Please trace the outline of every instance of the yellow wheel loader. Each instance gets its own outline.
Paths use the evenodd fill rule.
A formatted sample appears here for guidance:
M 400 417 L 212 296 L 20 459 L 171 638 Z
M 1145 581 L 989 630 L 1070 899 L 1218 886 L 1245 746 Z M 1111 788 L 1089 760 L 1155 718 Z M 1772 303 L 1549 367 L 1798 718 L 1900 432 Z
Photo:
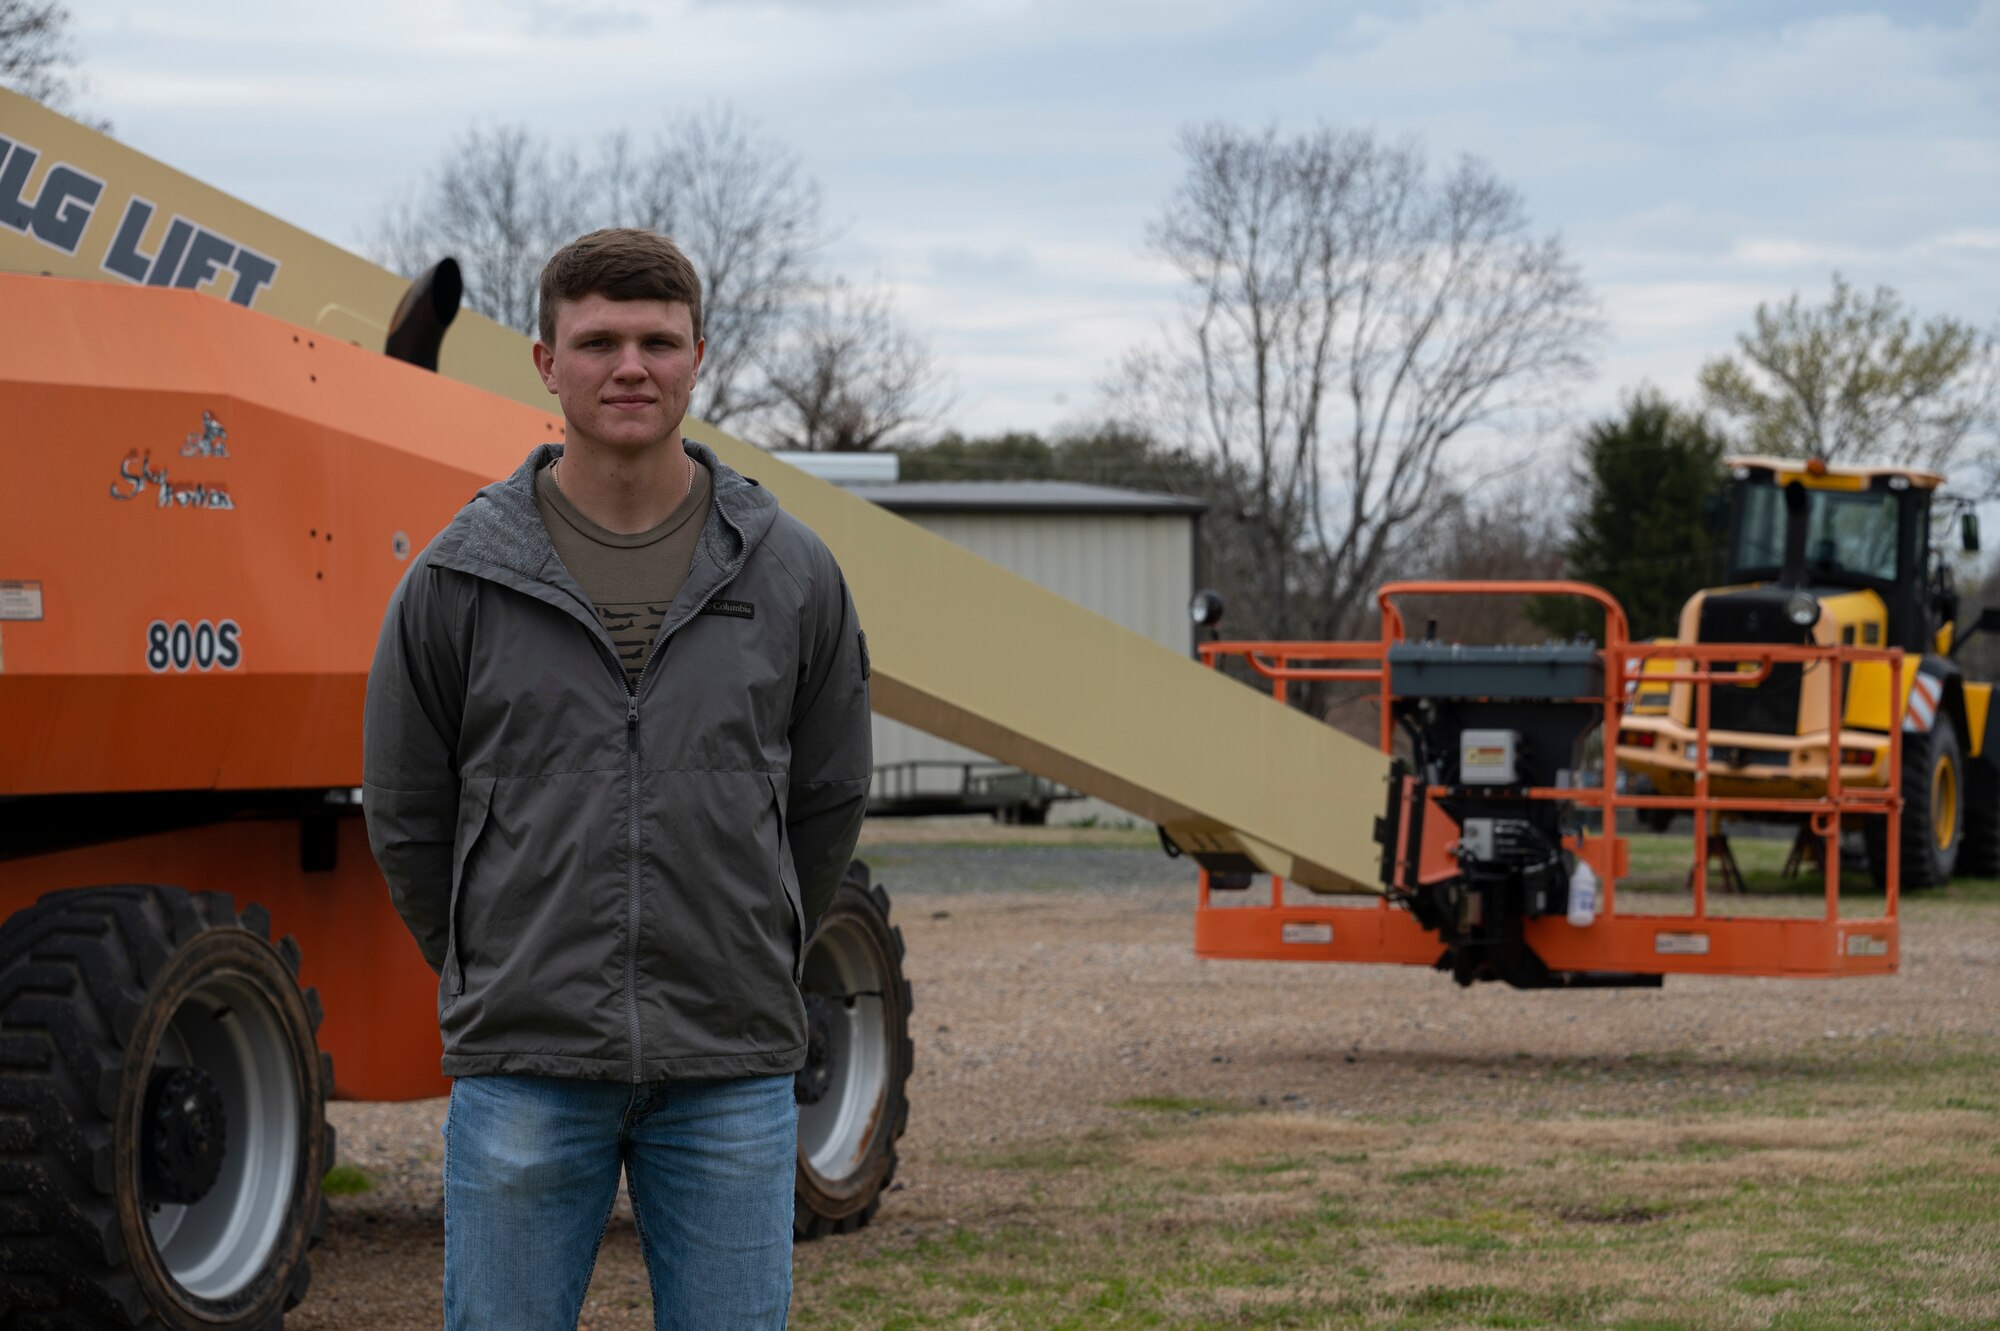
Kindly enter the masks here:
M 1872 872 L 1882 882 L 1889 853 L 1899 854 L 1903 887 L 1941 886 L 1955 874 L 2000 874 L 2000 745 L 1993 731 L 1992 683 L 1968 679 L 1954 655 L 1977 632 L 2000 628 L 2000 611 L 1988 610 L 1964 631 L 1949 561 L 1934 539 L 1942 476 L 1913 468 L 1832 465 L 1820 460 L 1745 457 L 1730 459 L 1726 584 L 1693 595 L 1682 610 L 1677 641 L 1692 643 L 1808 644 L 1898 647 L 1909 655 L 1902 672 L 1902 819 L 1898 847 L 1889 847 L 1883 818 L 1868 818 L 1862 829 Z M 1715 795 L 1818 798 L 1827 788 L 1831 764 L 1847 788 L 1882 787 L 1888 782 L 1891 669 L 1887 663 L 1856 664 L 1843 682 L 1840 752 L 1828 753 L 1830 688 L 1824 663 L 1763 665 L 1744 661 L 1745 684 L 1712 689 L 1707 768 Z M 1691 793 L 1700 754 L 1691 686 L 1649 678 L 1674 674 L 1675 662 L 1655 659 L 1636 676 L 1617 746 L 1620 768 L 1648 778 L 1662 795 Z M 1967 510 L 1960 519 L 1963 546 L 1978 550 L 1977 519 Z

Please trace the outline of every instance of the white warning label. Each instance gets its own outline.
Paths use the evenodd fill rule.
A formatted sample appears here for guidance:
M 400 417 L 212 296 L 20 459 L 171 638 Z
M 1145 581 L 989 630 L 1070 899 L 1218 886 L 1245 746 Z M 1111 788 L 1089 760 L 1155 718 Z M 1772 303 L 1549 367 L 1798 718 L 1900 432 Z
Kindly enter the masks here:
M 1874 957 L 1887 955 L 1889 948 L 1887 939 L 1879 935 L 1857 933 L 1848 935 L 1846 941 L 1846 952 L 1849 957 Z
M 1701 932 L 1658 932 L 1655 936 L 1655 949 L 1657 955 L 1707 955 L 1710 950 L 1710 936 Z
M 1333 927 L 1330 923 L 1286 922 L 1281 927 L 1281 941 L 1285 944 L 1311 944 L 1324 945 L 1331 944 L 1334 939 Z
M 0 621 L 38 621 L 43 619 L 43 605 L 42 584 L 38 581 L 16 581 L 0 580 Z

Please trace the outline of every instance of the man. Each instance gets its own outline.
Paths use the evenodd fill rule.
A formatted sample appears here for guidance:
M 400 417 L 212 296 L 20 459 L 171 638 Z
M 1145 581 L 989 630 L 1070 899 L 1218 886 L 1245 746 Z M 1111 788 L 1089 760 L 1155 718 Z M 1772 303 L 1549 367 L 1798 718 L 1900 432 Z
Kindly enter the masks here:
M 369 837 L 399 910 L 439 978 L 444 1072 L 456 1078 L 445 1130 L 446 1327 L 538 1331 L 574 1327 L 623 1167 L 663 1328 L 781 1328 L 789 1302 L 796 1121 L 792 1074 L 804 1064 L 803 950 L 853 851 L 871 770 L 866 647 L 839 569 L 825 546 L 760 487 L 681 434 L 703 353 L 700 280 L 672 242 L 644 230 L 593 231 L 556 254 L 543 272 L 535 364 L 566 417 L 565 445 L 541 445 L 512 477 L 483 489 L 415 561 L 391 601 L 368 684 L 364 761 Z

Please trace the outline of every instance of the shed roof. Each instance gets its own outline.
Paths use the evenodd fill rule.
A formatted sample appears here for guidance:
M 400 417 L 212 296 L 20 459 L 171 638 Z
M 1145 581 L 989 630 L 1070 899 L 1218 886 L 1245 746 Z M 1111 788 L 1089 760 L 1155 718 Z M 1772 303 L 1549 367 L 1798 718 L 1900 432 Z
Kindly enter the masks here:
M 847 485 L 842 488 L 893 512 L 1046 513 L 1198 516 L 1208 510 L 1207 502 L 1195 498 L 1065 481 L 950 481 Z

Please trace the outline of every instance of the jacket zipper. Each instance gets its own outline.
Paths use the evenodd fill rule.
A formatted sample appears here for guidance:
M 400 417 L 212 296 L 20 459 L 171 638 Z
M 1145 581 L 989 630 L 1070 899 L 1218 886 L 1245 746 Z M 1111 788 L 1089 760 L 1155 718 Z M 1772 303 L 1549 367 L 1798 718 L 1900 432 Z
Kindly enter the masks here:
M 640 794 L 639 694 L 669 635 L 661 635 L 650 648 L 636 682 L 626 684 L 623 668 L 612 656 L 613 668 L 626 692 L 626 734 L 628 754 L 628 892 L 626 970 L 626 988 L 631 1079 L 635 1085 L 643 1081 L 641 1028 L 636 986 L 638 941 L 641 910 L 640 851 L 641 843 Z M 733 578 L 733 574 L 708 592 L 681 624 L 693 619 Z M 718 508 L 717 516 L 743 540 L 743 530 Z
M 628 751 L 628 888 L 626 983 L 632 1082 L 636 1084 L 642 1080 L 640 1019 L 636 988 L 638 937 L 640 925 L 640 765 L 637 694 L 628 692 L 626 736 Z

